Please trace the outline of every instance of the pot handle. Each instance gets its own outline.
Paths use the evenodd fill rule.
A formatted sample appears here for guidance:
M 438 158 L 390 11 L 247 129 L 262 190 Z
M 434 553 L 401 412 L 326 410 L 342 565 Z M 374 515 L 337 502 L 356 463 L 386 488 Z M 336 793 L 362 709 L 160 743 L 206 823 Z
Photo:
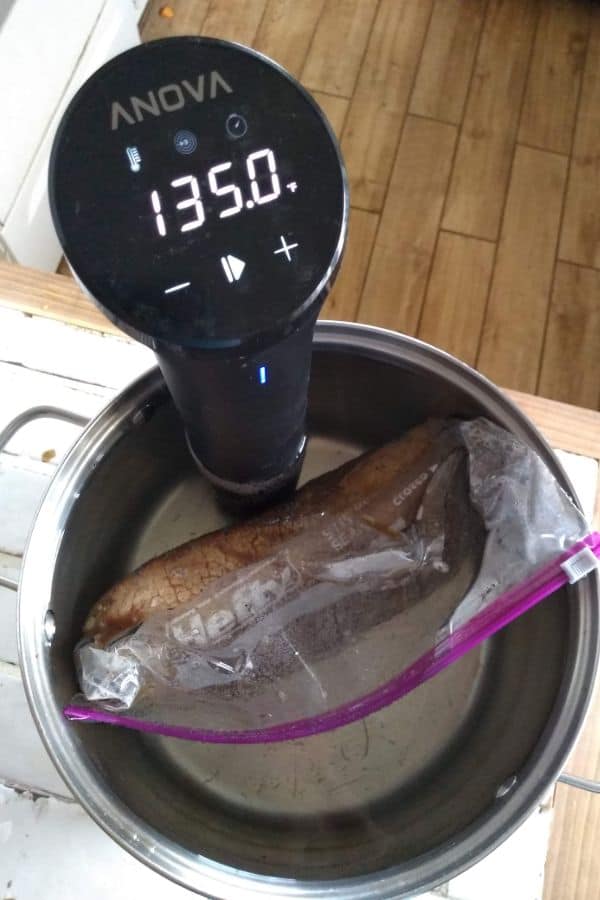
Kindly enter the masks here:
M 562 773 L 557 780 L 569 786 L 574 787 L 587 792 L 600 794 L 600 782 L 577 776 L 566 773 Z
M 15 580 L 1 574 L 0 575 L 0 586 L 14 591 L 18 591 L 18 581 Z
M 40 405 L 21 412 L 0 431 L 0 452 L 2 452 L 13 436 L 22 428 L 30 422 L 42 418 L 52 418 L 82 426 L 88 425 L 89 417 L 56 407 Z M 0 586 L 16 591 L 18 590 L 18 581 L 0 574 Z

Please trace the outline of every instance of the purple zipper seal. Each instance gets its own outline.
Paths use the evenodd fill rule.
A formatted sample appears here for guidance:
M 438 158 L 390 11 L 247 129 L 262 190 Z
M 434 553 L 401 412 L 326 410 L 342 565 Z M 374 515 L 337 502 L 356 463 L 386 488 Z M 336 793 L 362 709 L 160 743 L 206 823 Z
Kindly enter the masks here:
M 121 726 L 146 733 L 206 743 L 237 744 L 273 743 L 297 739 L 336 729 L 362 719 L 394 703 L 434 676 L 543 600 L 569 581 L 561 565 L 588 547 L 600 559 L 600 533 L 594 532 L 579 541 L 551 563 L 540 569 L 524 582 L 500 595 L 491 604 L 428 650 L 411 665 L 385 684 L 356 700 L 321 714 L 261 729 L 237 731 L 221 731 L 169 725 L 75 704 L 68 705 L 62 710 L 65 717 L 74 721 L 87 721 Z

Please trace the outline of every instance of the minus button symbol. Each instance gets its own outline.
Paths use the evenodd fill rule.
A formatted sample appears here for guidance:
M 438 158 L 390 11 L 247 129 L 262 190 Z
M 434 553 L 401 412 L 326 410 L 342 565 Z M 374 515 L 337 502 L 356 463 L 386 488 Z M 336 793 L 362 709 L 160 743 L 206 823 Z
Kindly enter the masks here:
M 170 287 L 164 290 L 164 294 L 169 294 L 180 290 L 190 286 L 191 282 L 187 281 L 187 282 L 180 283 Z

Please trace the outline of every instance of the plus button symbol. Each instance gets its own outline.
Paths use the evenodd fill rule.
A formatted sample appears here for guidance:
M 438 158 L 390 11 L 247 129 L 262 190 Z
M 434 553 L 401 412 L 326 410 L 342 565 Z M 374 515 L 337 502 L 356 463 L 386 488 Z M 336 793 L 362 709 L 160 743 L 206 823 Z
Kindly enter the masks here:
M 284 253 L 288 261 L 291 261 L 290 249 L 291 250 L 298 247 L 298 243 L 288 244 L 287 243 L 283 235 L 280 236 L 281 244 L 280 248 L 274 251 L 274 255 Z

